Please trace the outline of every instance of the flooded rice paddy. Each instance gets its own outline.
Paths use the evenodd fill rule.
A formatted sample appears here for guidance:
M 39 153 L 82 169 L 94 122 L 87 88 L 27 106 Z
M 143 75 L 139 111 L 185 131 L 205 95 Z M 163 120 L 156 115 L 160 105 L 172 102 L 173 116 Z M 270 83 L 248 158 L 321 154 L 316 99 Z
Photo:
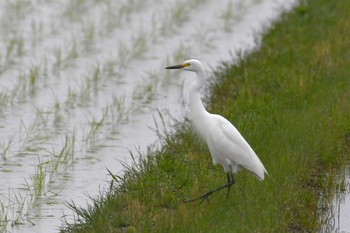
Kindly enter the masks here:
M 209 73 L 223 61 L 230 61 L 237 58 L 237 54 L 248 52 L 257 46 L 261 33 L 284 11 L 296 4 L 296 0 L 226 0 L 219 4 L 213 0 L 175 0 L 169 1 L 113 0 L 15 0 L 0 2 L 0 203 L 2 231 L 19 232 L 56 232 L 63 221 L 71 221 L 73 214 L 65 204 L 72 201 L 78 206 L 85 206 L 89 200 L 88 196 L 95 196 L 108 185 L 108 169 L 114 173 L 123 173 L 123 163 L 132 164 L 130 152 L 145 151 L 157 142 L 157 126 L 163 117 L 166 127 L 170 127 L 175 119 L 182 119 L 186 114 L 184 91 L 191 78 L 186 80 L 180 75 L 164 71 L 164 66 L 176 64 L 191 57 L 204 61 Z

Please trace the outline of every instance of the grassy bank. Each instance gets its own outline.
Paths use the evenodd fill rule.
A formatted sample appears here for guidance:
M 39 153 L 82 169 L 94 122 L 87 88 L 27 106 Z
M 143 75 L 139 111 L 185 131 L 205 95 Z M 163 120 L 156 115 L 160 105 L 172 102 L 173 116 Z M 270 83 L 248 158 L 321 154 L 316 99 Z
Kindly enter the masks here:
M 246 171 L 241 171 L 236 176 L 236 183 L 231 191 L 231 197 L 226 199 L 226 192 L 216 193 L 205 203 L 182 204 L 184 198 L 197 196 L 226 182 L 226 177 L 221 167 L 212 165 L 210 154 L 204 143 L 199 140 L 186 122 L 180 125 L 176 134 L 165 138 L 166 145 L 160 150 L 148 154 L 140 159 L 137 166 L 128 169 L 124 177 L 115 177 L 110 191 L 95 200 L 94 205 L 87 209 L 75 208 L 79 217 L 74 225 L 69 225 L 60 231 L 65 232 L 288 232 L 314 232 L 320 228 L 322 212 L 320 206 L 330 201 L 342 180 L 337 174 L 348 161 L 348 144 L 350 129 L 350 1 L 310 0 L 282 18 L 264 38 L 261 49 L 245 58 L 237 66 L 226 65 L 217 74 L 219 82 L 212 85 L 213 94 L 209 101 L 210 111 L 225 116 L 238 128 L 260 157 L 270 175 L 262 183 Z

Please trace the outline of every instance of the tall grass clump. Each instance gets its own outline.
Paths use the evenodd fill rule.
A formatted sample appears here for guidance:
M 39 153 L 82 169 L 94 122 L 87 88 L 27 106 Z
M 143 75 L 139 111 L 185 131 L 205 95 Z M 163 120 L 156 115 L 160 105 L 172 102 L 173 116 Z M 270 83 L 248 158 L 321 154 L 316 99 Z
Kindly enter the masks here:
M 178 125 L 174 134 L 163 137 L 163 146 L 156 150 L 152 149 L 145 154 L 137 157 L 133 166 L 126 166 L 124 174 L 119 176 L 110 172 L 112 180 L 110 188 L 95 199 L 92 205 L 84 209 L 71 204 L 71 208 L 76 211 L 76 222 L 61 229 L 61 232 L 318 232 L 326 220 L 327 203 L 331 202 L 339 186 L 343 185 L 344 179 L 339 178 L 339 173 L 349 161 L 350 107 L 349 103 L 350 91 L 350 58 L 348 52 L 350 48 L 350 2 L 344 1 L 310 0 L 297 7 L 288 15 L 284 15 L 271 31 L 264 36 L 260 49 L 243 58 L 237 65 L 225 64 L 215 72 L 216 81 L 211 83 L 211 97 L 207 100 L 210 112 L 219 113 L 229 119 L 238 128 L 260 157 L 270 175 L 264 181 L 260 181 L 247 172 L 241 171 L 235 176 L 236 182 L 228 199 L 225 192 L 217 193 L 204 203 L 184 204 L 184 199 L 193 197 L 226 183 L 226 177 L 221 166 L 213 166 L 210 154 L 204 143 L 193 133 L 190 124 L 186 121 Z

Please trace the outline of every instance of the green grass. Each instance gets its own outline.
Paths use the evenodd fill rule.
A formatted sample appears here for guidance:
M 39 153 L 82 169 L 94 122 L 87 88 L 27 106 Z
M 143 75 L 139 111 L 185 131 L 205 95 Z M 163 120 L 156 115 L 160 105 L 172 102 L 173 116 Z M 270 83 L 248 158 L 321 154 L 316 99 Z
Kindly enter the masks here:
M 163 139 L 165 143 L 162 148 L 150 151 L 136 160 L 133 167 L 126 166 L 125 175 L 119 177 L 111 173 L 113 180 L 109 190 L 101 194 L 89 208 L 83 209 L 71 205 L 78 215 L 75 224 L 62 228 L 61 232 L 289 232 L 316 232 L 324 221 L 322 206 L 327 206 L 342 185 L 343 179 L 338 176 L 339 172 L 349 160 L 350 106 L 349 102 L 350 96 L 350 1 L 310 0 L 282 18 L 268 34 L 264 36 L 261 48 L 240 61 L 238 65 L 224 65 L 216 74 L 218 81 L 212 84 L 212 96 L 208 99 L 210 111 L 224 116 L 234 123 L 258 154 L 270 175 L 263 181 L 259 181 L 248 172 L 242 171 L 236 175 L 236 183 L 231 191 L 231 197 L 226 199 L 226 192 L 220 192 L 213 195 L 207 203 L 182 204 L 183 199 L 197 196 L 226 182 L 226 177 L 221 167 L 212 165 L 210 154 L 204 143 L 194 135 L 188 122 L 180 123 L 174 136 L 165 135 Z

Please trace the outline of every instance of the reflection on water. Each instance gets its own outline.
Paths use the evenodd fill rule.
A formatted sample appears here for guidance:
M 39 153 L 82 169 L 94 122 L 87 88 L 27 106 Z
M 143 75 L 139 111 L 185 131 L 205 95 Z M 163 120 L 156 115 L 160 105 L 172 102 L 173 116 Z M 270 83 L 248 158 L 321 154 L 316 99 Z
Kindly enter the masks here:
M 334 226 L 333 231 L 339 233 L 349 233 L 350 231 L 350 170 L 348 170 L 346 175 L 345 173 L 343 177 L 346 177 L 345 182 L 345 186 L 343 192 L 344 193 L 339 194 L 339 197 L 336 197 L 334 201 Z
M 339 174 L 339 185 L 336 191 L 330 189 L 330 193 L 324 194 L 323 193 L 324 199 L 323 201 L 321 197 L 319 209 L 322 212 L 318 215 L 321 217 L 321 221 L 322 225 L 319 233 L 326 233 L 330 232 L 339 233 L 350 233 L 350 169 L 346 168 L 343 173 Z M 333 197 L 333 201 L 329 203 L 330 197 Z

